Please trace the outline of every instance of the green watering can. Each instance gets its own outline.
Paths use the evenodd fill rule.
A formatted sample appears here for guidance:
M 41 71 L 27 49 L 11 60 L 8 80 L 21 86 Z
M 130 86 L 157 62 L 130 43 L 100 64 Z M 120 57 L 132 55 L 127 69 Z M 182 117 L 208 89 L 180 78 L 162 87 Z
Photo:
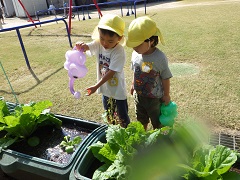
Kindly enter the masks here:
M 177 112 L 177 106 L 175 102 L 169 101 L 171 102 L 167 105 L 166 105 L 163 103 L 160 108 L 161 114 L 159 118 L 160 123 L 164 126 L 168 126 L 172 127 L 173 126 L 175 117 L 177 117 L 178 113 Z

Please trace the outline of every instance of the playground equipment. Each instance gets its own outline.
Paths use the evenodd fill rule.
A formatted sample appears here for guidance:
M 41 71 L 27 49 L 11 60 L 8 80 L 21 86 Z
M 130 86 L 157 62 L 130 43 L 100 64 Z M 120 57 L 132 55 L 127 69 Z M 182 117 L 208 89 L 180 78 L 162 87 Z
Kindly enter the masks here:
M 64 18 L 65 16 L 65 19 L 68 14 L 68 28 L 70 35 L 71 33 L 71 23 L 72 17 L 76 15 L 73 15 L 72 10 L 74 7 L 72 1 L 73 0 L 69 0 L 69 6 L 66 6 L 68 5 L 64 3 L 66 7 L 63 7 L 63 10 L 65 10 Z M 99 8 L 97 3 L 96 0 L 93 0 L 94 4 L 97 9 L 100 16 L 102 16 L 102 14 L 100 8 Z M 67 9 L 69 10 L 67 14 Z
M 34 20 L 33 20 L 28 12 L 23 4 L 21 0 L 18 0 L 19 3 L 27 15 L 29 19 L 29 21 L 31 21 L 34 25 Z M 36 28 L 38 27 L 36 26 L 35 26 Z
M 8 77 L 2 64 L 0 60 L 0 65 L 5 76 L 7 80 L 13 94 L 15 98 L 17 105 L 19 102 L 17 98 L 16 93 L 15 93 L 11 84 Z M 0 98 L 1 98 L 1 97 L 0 96 Z
M 69 17 L 68 26 L 70 34 L 71 34 L 71 24 L 72 10 L 72 0 L 69 0 Z M 96 8 L 97 8 L 99 15 L 102 16 L 101 10 L 100 9 L 96 1 L 97 0 L 93 0 L 94 3 Z
M 68 18 L 69 13 L 68 12 L 69 6 L 68 8 L 68 3 L 64 3 L 63 5 L 64 11 L 63 19 L 64 18 Z M 75 14 L 73 12 L 71 16 L 73 18 L 75 18 Z
M 76 9 L 78 17 L 79 22 L 80 21 L 79 14 L 79 8 L 82 12 L 83 20 L 85 20 L 85 11 L 87 11 L 88 17 L 88 19 L 92 19 L 91 18 L 89 14 L 89 11 L 90 7 L 93 7 L 97 5 L 99 9 L 98 14 L 99 12 L 99 19 L 101 15 L 100 12 L 101 12 L 99 7 L 101 6 L 112 5 L 119 5 L 120 7 L 121 15 L 123 18 L 123 6 L 126 5 L 127 7 L 127 11 L 126 16 L 131 16 L 129 15 L 134 14 L 136 19 L 137 14 L 136 10 L 137 6 L 137 4 L 142 2 L 144 3 L 145 13 L 146 15 L 146 5 L 147 1 L 145 0 L 120 0 L 116 1 L 112 1 L 100 3 L 92 4 L 85 4 L 78 6 L 74 6 L 71 8 Z M 83 2 L 85 2 L 84 0 Z
M 88 16 L 89 19 L 91 19 L 91 17 L 89 15 L 88 7 L 95 6 L 98 12 L 99 16 L 99 18 L 103 16 L 99 7 L 101 5 L 116 4 L 120 4 L 121 8 L 121 13 L 123 17 L 123 13 L 122 8 L 123 3 L 127 4 L 128 12 L 127 11 L 127 16 L 129 16 L 130 15 L 129 10 L 129 3 L 131 7 L 132 14 L 135 14 L 135 19 L 136 17 L 136 7 L 137 3 L 142 2 L 144 2 L 145 12 L 146 15 L 146 0 L 122 0 L 114 2 L 109 2 L 99 3 L 98 4 L 96 0 L 93 0 L 93 4 L 78 6 L 73 6 L 72 0 L 69 0 L 69 3 L 65 3 L 63 0 L 63 8 L 62 8 L 64 11 L 64 18 L 68 18 L 68 28 L 70 35 L 71 33 L 71 19 L 75 17 L 76 16 L 72 13 L 72 9 L 77 9 L 77 13 L 79 8 L 82 8 L 83 14 L 83 20 L 85 19 L 84 14 L 84 8 L 87 8 Z M 39 21 L 38 13 L 42 12 L 44 11 L 36 11 L 34 0 L 31 0 L 33 4 L 34 10 L 35 10 L 36 20 L 33 20 L 21 1 L 22 0 L 18 0 L 18 1 L 26 13 L 30 21 L 34 24 L 34 21 Z M 55 9 L 52 5 L 51 8 L 47 9 L 47 12 L 55 12 L 55 18 L 56 16 L 56 7 Z M 134 11 L 133 13 L 132 6 L 134 6 Z M 79 18 L 79 12 L 78 14 L 78 20 Z M 35 27 L 37 27 L 36 24 Z M 67 12 L 68 10 L 68 14 Z M 53 3 L 52 4 L 53 6 Z
M 28 21 L 34 23 L 34 21 L 40 21 L 37 18 L 36 13 L 37 9 L 40 9 L 47 8 L 47 5 L 45 0 L 41 0 L 37 1 L 35 0 L 12 0 L 12 4 L 15 10 L 16 16 L 19 17 L 28 17 Z M 36 18 L 32 17 L 35 15 Z
M 23 54 L 25 58 L 26 63 L 29 69 L 31 69 L 31 68 L 27 55 L 22 39 L 21 35 L 19 30 L 25 28 L 38 25 L 49 23 L 60 21 L 63 21 L 66 27 L 66 29 L 68 37 L 70 47 L 72 47 L 72 44 L 70 34 L 67 23 L 64 18 L 58 18 L 56 19 L 50 20 L 39 22 L 34 23 L 32 24 L 28 24 L 20 26 L 13 27 L 11 28 L 2 29 L 1 28 L 0 33 L 3 32 L 9 31 L 16 30 L 16 32 L 18 36 L 19 41 L 22 49 Z
M 99 19 L 102 15 L 102 13 L 99 7 L 99 6 L 108 5 L 120 5 L 121 13 L 122 17 L 123 15 L 123 8 L 122 8 L 124 4 L 127 5 L 128 12 L 127 12 L 126 16 L 130 16 L 130 14 L 135 14 L 135 19 L 137 14 L 136 9 L 137 4 L 142 2 L 144 3 L 145 13 L 146 15 L 146 0 L 122 0 L 106 2 L 101 3 L 97 3 L 96 0 L 93 0 L 93 4 L 85 4 L 78 6 L 73 6 L 72 1 L 73 0 L 69 0 L 69 4 L 64 1 L 63 2 L 63 8 L 57 8 L 53 7 L 53 3 L 51 0 L 52 6 L 50 7 L 49 5 L 49 9 L 45 10 L 40 10 L 36 12 L 37 16 L 36 14 L 37 18 L 39 13 L 40 14 L 47 12 L 51 12 L 60 10 L 64 10 L 64 18 L 68 18 L 68 28 L 71 35 L 71 21 L 75 16 L 72 12 L 73 9 L 77 11 L 78 19 L 79 20 L 80 20 L 79 15 L 79 10 L 82 10 L 83 20 L 85 20 L 85 15 L 84 11 L 87 11 L 88 17 L 88 19 L 92 19 L 91 18 L 89 14 L 89 8 L 92 7 L 96 7 L 97 10 L 99 15 Z M 134 11 L 133 9 L 134 7 Z

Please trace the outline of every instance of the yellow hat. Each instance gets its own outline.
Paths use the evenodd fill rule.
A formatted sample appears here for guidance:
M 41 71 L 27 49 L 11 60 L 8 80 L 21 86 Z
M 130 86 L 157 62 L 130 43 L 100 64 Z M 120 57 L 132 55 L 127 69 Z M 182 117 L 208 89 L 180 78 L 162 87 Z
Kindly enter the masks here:
M 98 24 L 98 28 L 104 29 L 112 31 L 116 33 L 120 36 L 123 36 L 125 28 L 125 24 L 124 20 L 120 17 L 116 15 L 112 14 L 105 14 L 107 15 L 103 15 L 100 20 Z
M 139 17 L 132 21 L 129 26 L 128 31 L 128 38 L 126 44 L 129 47 L 136 47 L 142 43 L 147 39 L 148 39 L 153 36 L 157 36 L 159 37 L 162 44 L 164 45 L 164 41 L 160 31 L 157 27 L 155 22 L 150 18 L 146 16 L 142 16 L 144 17 Z

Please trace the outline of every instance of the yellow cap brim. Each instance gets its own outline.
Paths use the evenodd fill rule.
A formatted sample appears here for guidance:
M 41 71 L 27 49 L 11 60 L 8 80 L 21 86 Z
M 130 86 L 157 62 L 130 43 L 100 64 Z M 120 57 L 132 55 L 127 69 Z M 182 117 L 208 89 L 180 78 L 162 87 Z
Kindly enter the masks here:
M 133 48 L 138 46 L 144 42 L 141 41 L 133 41 L 135 42 L 127 40 L 126 45 L 128 47 Z
M 143 40 L 139 41 L 133 41 L 127 40 L 126 45 L 128 47 L 133 48 L 138 46 L 143 43 L 146 39 L 145 40 L 141 41 Z M 158 36 L 160 41 L 162 45 L 165 45 L 165 43 L 161 33 L 159 29 L 157 27 L 157 30 L 155 34 L 152 36 Z
M 99 40 L 99 34 L 98 27 L 97 25 L 94 29 L 94 30 L 91 37 L 93 40 Z M 123 46 L 127 45 L 126 44 L 126 39 L 124 35 L 123 34 L 121 41 L 118 43 L 121 44 Z

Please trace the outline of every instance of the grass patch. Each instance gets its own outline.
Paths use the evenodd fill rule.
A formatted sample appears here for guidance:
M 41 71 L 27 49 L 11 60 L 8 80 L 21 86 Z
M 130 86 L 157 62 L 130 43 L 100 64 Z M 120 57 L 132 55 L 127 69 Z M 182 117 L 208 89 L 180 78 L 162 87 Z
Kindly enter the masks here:
M 172 100 L 178 104 L 179 115 L 177 120 L 180 121 L 189 116 L 204 120 L 213 122 L 217 125 L 223 128 L 240 129 L 240 113 L 239 109 L 240 101 L 240 82 L 239 73 L 240 65 L 239 61 L 240 53 L 240 37 L 239 33 L 240 27 L 240 4 L 236 2 L 222 3 L 214 3 L 218 1 L 209 1 L 215 4 L 186 6 L 177 8 L 161 9 L 151 9 L 150 5 L 147 10 L 148 15 L 156 21 L 164 37 L 166 46 L 157 45 L 169 57 L 170 68 L 179 63 L 188 64 L 198 68 L 198 73 L 181 76 L 176 76 L 171 79 L 171 94 Z M 94 57 L 88 57 L 86 64 L 88 71 L 87 75 L 82 79 L 75 80 L 75 90 L 82 92 L 82 97 L 78 100 L 74 99 L 68 88 L 68 79 L 67 72 L 63 67 L 66 51 L 70 49 L 67 38 L 64 24 L 60 23 L 53 23 L 52 25 L 39 27 L 35 29 L 31 28 L 21 30 L 22 36 L 28 56 L 33 72 L 28 71 L 18 40 L 15 36 L 15 32 L 2 33 L 0 37 L 1 44 L 0 59 L 16 94 L 21 103 L 26 103 L 30 101 L 37 101 L 49 99 L 53 102 L 52 112 L 95 121 L 103 122 L 101 116 L 103 112 L 101 101 L 101 96 L 94 94 L 89 97 L 85 97 L 85 89 L 96 82 L 96 66 Z M 94 19 L 83 21 L 76 21 L 72 22 L 72 42 L 74 43 L 79 40 L 87 42 L 91 41 L 90 34 L 100 19 Z M 0 69 L 0 96 L 4 96 L 6 100 L 14 102 L 15 100 L 7 81 L 2 71 Z M 132 76 L 132 72 L 130 69 L 130 60 L 132 49 L 126 47 L 127 61 L 125 68 L 126 79 L 129 91 Z M 135 121 L 133 98 L 128 93 L 129 113 L 131 119 Z M 123 16 L 127 27 L 134 18 L 134 16 Z M 183 69 L 179 68 L 175 73 L 182 73 Z M 188 4 L 188 1 L 184 1 L 183 4 Z M 137 16 L 143 15 L 140 11 Z

